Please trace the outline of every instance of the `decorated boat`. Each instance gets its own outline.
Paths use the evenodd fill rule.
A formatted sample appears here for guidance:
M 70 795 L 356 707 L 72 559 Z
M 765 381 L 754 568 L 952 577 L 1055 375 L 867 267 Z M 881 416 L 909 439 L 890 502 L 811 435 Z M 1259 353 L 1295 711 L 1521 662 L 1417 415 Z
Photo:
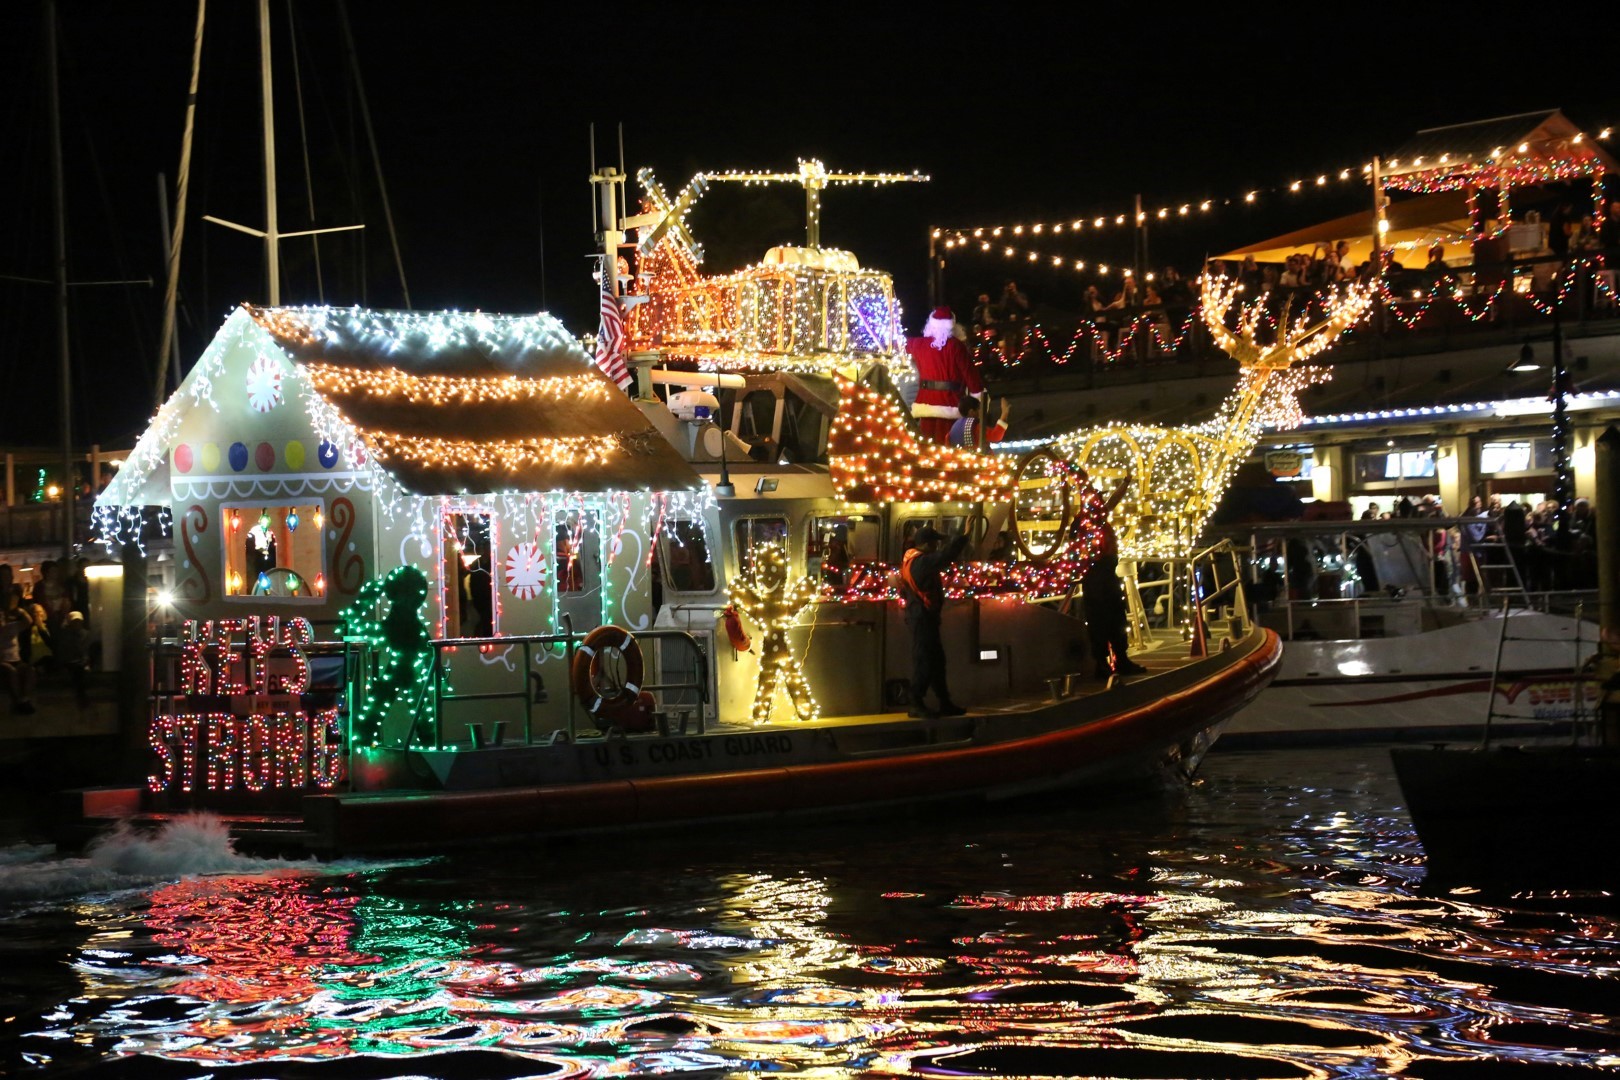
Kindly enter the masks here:
M 797 179 L 812 194 L 806 247 L 780 248 L 738 273 L 709 277 L 683 220 L 705 177 L 670 199 L 645 174 L 643 213 L 620 215 L 622 175 L 604 170 L 601 360 L 623 347 L 629 366 L 612 377 L 553 317 L 243 306 L 233 312 L 97 502 L 98 531 L 109 546 L 138 545 L 156 528 L 172 529 L 176 581 L 152 614 L 153 661 L 144 786 L 83 793 L 81 822 L 209 809 L 227 816 L 240 838 L 329 852 L 443 844 L 470 839 L 893 808 L 937 799 L 996 799 L 1193 770 L 1225 720 L 1269 682 L 1281 652 L 1276 634 L 1250 624 L 1231 545 L 1157 552 L 1159 604 L 1133 606 L 1133 655 L 1150 673 L 1132 678 L 1090 672 L 1078 582 L 1104 531 L 1073 454 L 999 455 L 924 442 L 909 423 L 893 378 L 909 364 L 890 277 L 816 243 L 820 185 L 909 177 L 833 174 L 810 162 L 796 174 L 727 174 L 706 179 Z M 947 574 L 942 633 L 960 716 L 908 716 L 911 650 L 894 567 L 922 527 L 968 537 L 967 555 Z M 1117 510 L 1112 527 L 1131 543 L 1156 505 L 1152 490 Z

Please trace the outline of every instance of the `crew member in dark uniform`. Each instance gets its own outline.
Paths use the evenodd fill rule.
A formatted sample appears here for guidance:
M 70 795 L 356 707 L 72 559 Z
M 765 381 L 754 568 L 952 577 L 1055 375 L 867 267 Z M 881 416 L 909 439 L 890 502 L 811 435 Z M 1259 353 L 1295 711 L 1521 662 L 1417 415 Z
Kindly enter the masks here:
M 1129 675 L 1145 673 L 1147 669 L 1128 659 L 1128 618 L 1122 583 L 1118 575 L 1118 540 L 1107 517 L 1123 497 L 1131 482 L 1130 474 L 1126 473 L 1113 493 L 1105 500 L 1090 483 L 1084 469 L 1076 469 L 1076 477 L 1080 484 L 1080 512 L 1076 516 L 1077 525 L 1083 514 L 1095 522 L 1101 537 L 1101 550 L 1091 560 L 1081 577 L 1082 599 L 1097 679 L 1106 681 L 1112 674 Z
M 952 701 L 947 686 L 941 624 L 944 601 L 942 571 L 960 556 L 967 546 L 967 536 L 958 535 L 942 548 L 943 535 L 930 526 L 925 526 L 914 534 L 901 566 L 901 591 L 905 605 L 905 617 L 913 636 L 913 673 L 911 682 L 909 715 L 913 718 L 962 715 L 967 711 Z M 927 708 L 924 698 L 932 688 L 939 704 L 937 711 Z

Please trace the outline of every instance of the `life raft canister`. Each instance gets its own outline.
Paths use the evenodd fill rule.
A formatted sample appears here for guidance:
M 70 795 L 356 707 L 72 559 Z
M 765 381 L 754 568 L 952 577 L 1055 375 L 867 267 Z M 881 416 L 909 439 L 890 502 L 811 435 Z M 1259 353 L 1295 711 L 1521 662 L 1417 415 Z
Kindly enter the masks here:
M 570 674 L 572 691 L 591 716 L 597 716 L 604 708 L 635 703 L 639 700 L 644 672 L 643 656 L 638 643 L 629 631 L 615 625 L 603 625 L 591 631 L 579 646 L 574 657 Z M 607 650 L 615 650 L 622 656 L 624 665 L 624 681 L 615 688 L 610 682 L 604 695 L 602 684 L 612 678 L 604 670 Z

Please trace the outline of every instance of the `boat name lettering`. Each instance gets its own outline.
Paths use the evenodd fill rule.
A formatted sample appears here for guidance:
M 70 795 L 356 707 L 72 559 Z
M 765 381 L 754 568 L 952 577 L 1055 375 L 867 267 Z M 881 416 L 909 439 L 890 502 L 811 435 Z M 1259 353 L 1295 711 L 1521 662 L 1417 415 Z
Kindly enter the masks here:
M 785 735 L 761 735 L 731 736 L 726 738 L 723 745 L 724 753 L 730 756 L 746 756 L 760 754 L 784 754 L 792 752 L 792 737 Z

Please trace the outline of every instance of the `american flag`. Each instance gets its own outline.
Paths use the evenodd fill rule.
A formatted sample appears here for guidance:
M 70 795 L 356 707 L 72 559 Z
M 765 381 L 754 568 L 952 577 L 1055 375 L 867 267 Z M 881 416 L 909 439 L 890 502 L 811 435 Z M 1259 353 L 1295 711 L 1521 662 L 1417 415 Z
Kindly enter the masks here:
M 600 273 L 601 285 L 600 313 L 595 356 L 596 363 L 606 375 L 622 389 L 626 389 L 631 381 L 626 359 L 624 318 L 620 302 L 613 292 L 612 281 L 608 268 L 604 265 Z

